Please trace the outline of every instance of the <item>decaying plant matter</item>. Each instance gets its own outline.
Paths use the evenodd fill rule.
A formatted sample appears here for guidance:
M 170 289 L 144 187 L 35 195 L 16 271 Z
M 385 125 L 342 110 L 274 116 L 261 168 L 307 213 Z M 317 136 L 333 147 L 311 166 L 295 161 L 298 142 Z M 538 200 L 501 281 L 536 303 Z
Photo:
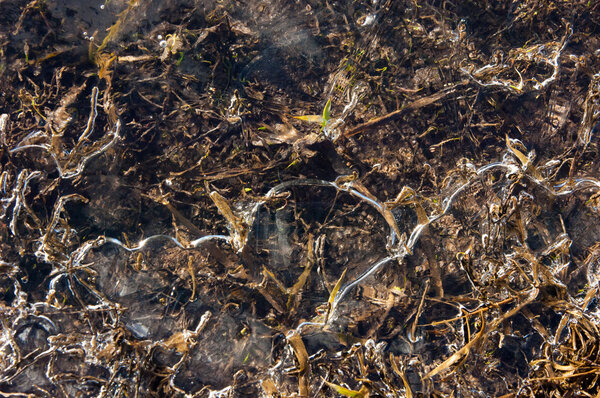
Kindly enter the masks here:
M 32 0 L 0 3 L 0 396 L 363 397 L 595 397 L 600 395 L 600 314 L 598 304 L 600 273 L 600 177 L 598 168 L 600 5 L 587 1 L 433 1 L 391 0 L 330 2 L 167 0 L 106 1 L 95 8 L 76 3 Z

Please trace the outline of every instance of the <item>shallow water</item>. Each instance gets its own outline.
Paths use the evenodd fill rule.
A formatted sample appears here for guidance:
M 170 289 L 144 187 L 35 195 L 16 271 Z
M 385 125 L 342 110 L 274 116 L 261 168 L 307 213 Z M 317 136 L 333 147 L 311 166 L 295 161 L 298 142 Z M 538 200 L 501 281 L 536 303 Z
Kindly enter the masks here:
M 489 4 L 416 3 L 411 1 L 296 2 L 184 1 L 111 1 L 95 4 L 70 1 L 0 3 L 0 160 L 0 328 L 0 396 L 200 396 L 204 397 L 279 396 L 503 396 L 568 396 L 569 391 L 595 394 L 598 354 L 598 178 L 596 128 L 599 113 L 597 45 L 598 7 L 585 2 L 530 9 L 508 2 Z

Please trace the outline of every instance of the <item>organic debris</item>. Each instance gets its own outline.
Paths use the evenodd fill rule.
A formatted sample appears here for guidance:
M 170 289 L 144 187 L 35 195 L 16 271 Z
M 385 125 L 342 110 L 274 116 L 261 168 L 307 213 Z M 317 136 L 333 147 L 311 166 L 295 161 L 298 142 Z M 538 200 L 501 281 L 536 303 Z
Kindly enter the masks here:
M 600 117 L 600 4 L 584 0 L 443 2 L 402 0 L 300 1 L 111 0 L 97 3 L 17 0 L 0 5 L 0 396 L 181 397 L 553 397 L 600 397 L 600 177 L 598 167 L 598 128 Z

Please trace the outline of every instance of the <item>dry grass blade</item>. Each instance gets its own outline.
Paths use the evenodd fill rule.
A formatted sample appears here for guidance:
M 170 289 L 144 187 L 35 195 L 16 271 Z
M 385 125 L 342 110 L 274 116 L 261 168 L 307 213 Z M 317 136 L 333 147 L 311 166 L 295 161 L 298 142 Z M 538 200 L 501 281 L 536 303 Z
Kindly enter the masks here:
M 313 267 L 314 263 L 314 239 L 311 233 L 309 237 L 307 244 L 307 263 L 304 270 L 299 277 L 297 282 L 288 290 L 288 297 L 287 306 L 288 310 L 293 309 L 299 304 L 301 292 L 307 281 Z
M 261 381 L 261 386 L 263 390 L 267 395 L 269 397 L 273 397 L 278 396 L 278 391 L 276 386 L 274 382 L 270 379 L 265 379 Z
M 420 302 L 418 307 L 410 330 L 409 339 L 412 342 L 416 342 L 415 337 L 416 331 L 418 324 L 418 320 L 421 315 L 423 308 L 425 297 L 429 289 L 429 280 L 427 280 L 422 295 Z
M 372 119 L 364 123 L 347 130 L 343 135 L 346 137 L 351 137 L 364 131 L 376 128 L 391 122 L 399 118 L 408 111 L 422 108 L 435 103 L 453 93 L 456 91 L 456 86 L 446 89 L 429 96 L 418 99 L 397 110 L 380 117 Z
M 394 216 L 389 207 L 385 203 L 381 204 L 380 202 L 364 185 L 357 181 L 351 181 L 351 185 L 354 189 L 374 203 L 377 203 L 376 209 L 378 210 L 390 227 L 399 238 L 402 235 L 399 229 L 398 225 Z M 336 183 L 339 181 L 336 179 Z
M 219 211 L 226 219 L 232 231 L 232 245 L 238 252 L 242 250 L 246 242 L 248 231 L 245 222 L 234 214 L 227 200 L 217 192 L 213 190 L 209 195 Z
M 369 396 L 369 390 L 364 384 L 359 391 L 351 390 L 327 381 L 325 381 L 326 385 L 338 393 L 344 396 L 354 398 L 364 398 Z
M 563 315 L 560 321 L 555 333 L 554 344 L 557 345 L 559 344 L 559 340 L 565 327 L 569 321 L 571 317 L 571 316 L 568 312 L 564 314 Z
M 512 145 L 511 140 L 508 136 L 507 134 L 506 136 L 506 143 L 508 148 L 518 159 L 520 161 L 523 168 L 527 167 L 529 163 L 529 160 L 526 155 L 525 155 L 520 151 Z
M 600 74 L 596 73 L 590 82 L 588 92 L 583 106 L 584 110 L 584 114 L 581 121 L 581 126 L 577 134 L 579 143 L 585 148 L 588 146 L 592 138 L 594 131 L 597 130 L 598 117 L 600 113 Z
M 192 302 L 194 301 L 196 293 L 196 283 L 195 272 L 193 266 L 193 256 L 189 255 L 191 256 L 188 256 L 188 271 L 191 277 L 192 283 L 192 292 L 189 301 Z
M 302 397 L 309 397 L 309 381 L 308 374 L 310 369 L 308 353 L 300 335 L 296 331 L 292 331 L 287 334 L 287 339 L 293 350 L 298 362 L 298 371 L 299 395 Z
M 505 321 L 519 312 L 523 308 L 527 305 L 533 302 L 538 296 L 539 292 L 539 288 L 532 288 L 527 298 L 523 301 L 510 310 L 506 312 L 500 317 L 496 319 L 491 323 L 489 328 L 489 332 L 495 330 Z
M 510 138 L 506 134 L 506 143 L 508 148 L 513 155 L 515 155 L 521 164 L 521 168 L 528 171 L 537 181 L 542 181 L 543 179 L 541 175 L 536 167 L 532 165 L 532 158 L 524 154 L 515 147 L 512 143 Z M 534 153 L 532 152 L 529 154 L 531 155 Z
M 321 124 L 324 118 L 320 115 L 301 115 L 299 116 L 292 116 L 293 118 L 311 123 L 314 123 Z
M 583 301 L 582 308 L 587 308 L 592 299 L 596 297 L 598 293 L 599 289 L 597 285 L 596 287 L 590 288 L 586 294 L 586 295 Z
M 401 205 L 413 205 L 417 214 L 418 223 L 422 225 L 428 224 L 430 220 L 422 204 L 422 199 L 418 195 L 416 191 L 410 187 L 404 186 L 401 191 L 394 200 L 395 201 L 387 202 L 384 204 L 391 209 Z
M 510 302 L 514 300 L 514 297 L 510 297 L 497 303 L 493 303 L 489 305 L 475 310 L 466 314 L 461 315 L 450 319 L 446 319 L 425 324 L 421 324 L 417 326 L 434 326 L 442 324 L 448 324 L 451 322 L 473 316 L 474 315 L 485 312 L 491 309 Z
M 412 398 L 413 396 L 412 391 L 409 384 L 405 374 L 400 368 L 398 365 L 397 360 L 391 352 L 389 355 L 389 360 L 393 370 L 397 375 L 401 378 L 404 385 L 406 398 Z
M 330 294 L 327 305 L 327 312 L 325 318 L 325 322 L 326 324 L 332 311 L 336 296 L 342 285 L 342 283 L 347 271 L 347 267 L 342 273 L 342 274 L 331 291 Z
M 436 375 L 445 370 L 464 357 L 468 355 L 473 345 L 481 339 L 486 329 L 485 324 L 485 319 L 482 313 L 481 316 L 481 326 L 479 331 L 477 335 L 470 341 L 459 350 L 439 365 L 424 376 L 423 379 L 427 379 L 431 378 Z
M 263 274 L 273 280 L 281 292 L 283 294 L 287 293 L 287 289 L 283 283 L 275 276 L 276 275 L 264 266 L 263 267 Z

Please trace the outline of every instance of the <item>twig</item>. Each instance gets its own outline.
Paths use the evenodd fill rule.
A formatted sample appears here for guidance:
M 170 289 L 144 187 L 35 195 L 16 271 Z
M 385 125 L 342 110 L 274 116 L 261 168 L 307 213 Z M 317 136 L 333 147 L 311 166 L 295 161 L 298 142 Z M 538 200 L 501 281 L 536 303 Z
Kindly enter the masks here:
M 397 119 L 409 110 L 419 109 L 432 104 L 455 92 L 458 85 L 463 83 L 460 83 L 449 88 L 440 91 L 432 95 L 420 98 L 408 104 L 402 108 L 396 110 L 383 116 L 372 119 L 364 123 L 347 130 L 343 135 L 346 137 L 350 137 L 367 130 L 372 129 L 391 122 Z

